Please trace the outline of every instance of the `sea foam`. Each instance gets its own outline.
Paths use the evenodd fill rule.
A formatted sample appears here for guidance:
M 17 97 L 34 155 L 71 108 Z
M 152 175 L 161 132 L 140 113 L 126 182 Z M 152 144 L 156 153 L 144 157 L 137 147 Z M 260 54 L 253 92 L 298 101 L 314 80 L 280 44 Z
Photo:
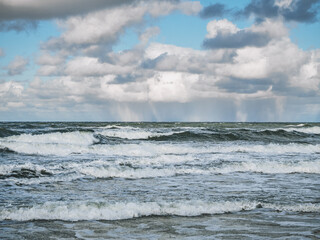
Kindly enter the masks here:
M 192 201 L 162 202 L 120 202 L 116 203 L 100 202 L 74 202 L 70 203 L 54 202 L 48 202 L 41 205 L 35 205 L 31 207 L 10 208 L 0 210 L 0 220 L 13 220 L 17 221 L 40 220 L 59 220 L 70 221 L 93 220 L 118 220 L 152 216 L 197 216 L 205 214 L 219 214 L 232 212 L 247 211 L 253 210 L 257 208 L 266 208 L 277 211 L 300 212 L 311 212 L 320 213 L 320 204 L 303 204 L 291 205 L 267 204 L 255 202 L 206 202 L 198 200 Z

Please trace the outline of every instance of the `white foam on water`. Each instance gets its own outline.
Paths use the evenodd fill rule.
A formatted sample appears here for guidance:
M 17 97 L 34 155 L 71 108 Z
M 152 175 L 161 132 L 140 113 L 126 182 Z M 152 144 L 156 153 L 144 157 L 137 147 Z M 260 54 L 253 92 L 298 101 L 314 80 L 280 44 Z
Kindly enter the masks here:
M 87 145 L 81 145 L 72 143 L 57 144 L 59 143 L 21 142 L 2 140 L 0 142 L 0 147 L 6 147 L 16 152 L 28 154 L 51 155 L 64 156 L 72 154 L 93 154 L 109 156 L 114 156 L 155 157 L 164 154 L 175 154 L 180 155 L 185 154 L 226 153 L 224 154 L 245 153 L 258 153 L 275 155 L 276 154 L 309 154 L 320 153 L 320 144 L 311 145 L 309 144 L 297 144 L 293 143 L 287 144 L 270 144 L 264 145 L 242 144 L 225 145 L 219 144 L 195 144 L 191 143 L 187 144 L 176 144 L 149 142 L 111 145 L 103 144 L 89 145 L 95 140 L 93 136 L 91 137 L 92 142 L 86 141 Z
M 74 172 L 74 169 L 70 168 L 68 169 L 64 168 L 68 165 L 63 164 L 49 165 L 48 164 L 44 165 L 39 165 L 28 162 L 23 164 L 0 164 L 0 175 L 9 175 L 15 172 L 17 173 L 25 169 L 34 171 L 39 174 L 38 177 L 30 178 L 25 178 L 21 177 L 17 178 L 13 177 L 3 179 L 2 181 L 8 181 L 13 182 L 17 184 L 27 184 L 25 185 L 53 182 L 60 182 L 58 181 L 69 182 L 78 179 L 84 176 L 84 175 L 78 172 Z M 51 174 L 50 176 L 47 176 L 46 173 Z M 45 173 L 41 172 L 44 171 Z M 60 167 L 63 166 L 63 168 Z
M 0 139 L 0 147 L 5 147 L 16 152 L 20 153 L 29 154 L 52 155 L 67 155 L 76 152 L 82 151 L 86 149 L 90 145 L 98 141 L 93 135 L 92 133 L 87 132 L 83 132 L 75 131 L 77 132 L 59 133 L 51 133 L 36 135 L 28 134 L 24 134 L 16 136 L 12 136 Z
M 286 125 L 285 127 L 275 128 L 256 129 L 254 128 L 244 128 L 247 130 L 262 132 L 267 130 L 270 131 L 277 131 L 281 130 L 289 132 L 293 132 L 293 131 L 310 134 L 320 134 L 320 128 L 319 126 L 305 127 L 305 124 L 300 124 L 296 125 Z M 235 130 L 244 129 L 242 128 L 228 128 L 227 129 L 231 130 Z
M 174 154 L 178 155 L 185 154 L 227 153 L 233 153 L 240 152 L 253 153 L 276 154 L 300 154 L 304 153 L 309 154 L 316 153 L 320 153 L 320 144 L 315 145 L 297 144 L 292 143 L 288 144 L 279 144 L 257 145 L 243 144 L 238 145 L 234 144 L 233 145 L 211 144 L 186 144 L 182 143 L 180 144 L 158 143 L 146 143 L 132 144 L 121 144 L 109 146 L 110 145 L 98 145 L 90 146 L 89 150 L 84 152 L 96 154 L 110 155 L 111 154 L 119 156 L 159 156 L 163 154 Z
M 182 133 L 186 131 L 205 132 L 201 128 L 195 127 L 179 127 L 179 129 L 178 130 L 173 128 L 159 128 L 153 129 L 124 126 L 120 126 L 112 125 L 111 126 L 101 127 L 102 131 L 98 131 L 99 134 L 109 137 L 115 137 L 124 139 L 137 140 L 144 140 L 155 137 L 168 136 L 179 133 Z
M 301 161 L 296 163 L 286 162 L 267 161 L 261 162 L 250 161 L 250 162 L 233 163 L 224 167 L 220 168 L 213 169 L 213 172 L 225 174 L 225 173 L 240 172 L 255 172 L 273 174 L 282 174 L 297 173 L 301 173 L 320 174 L 320 160 L 316 161 Z
M 3 175 L 10 174 L 12 171 L 24 169 L 28 169 L 32 170 L 37 171 L 45 170 L 42 166 L 33 164 L 29 162 L 22 164 L 0 164 L 0 174 Z
M 31 163 L 6 165 L 6 164 L 0 165 L 0 175 L 6 175 L 11 173 L 15 170 L 28 169 L 38 172 L 40 177 L 34 178 L 21 178 L 10 177 L 0 180 L 23 184 L 38 184 L 47 182 L 72 181 L 85 177 L 96 178 L 113 178 L 136 179 L 150 178 L 169 177 L 180 175 L 203 175 L 228 174 L 238 172 L 246 173 L 283 174 L 299 173 L 310 174 L 320 174 L 320 160 L 291 162 L 291 161 L 259 161 L 250 160 L 239 162 L 230 161 L 214 167 L 212 162 L 210 163 L 211 167 L 208 167 L 209 162 L 205 161 L 201 164 L 198 163 L 185 165 L 167 164 L 166 163 L 153 166 L 141 165 L 137 162 L 131 161 L 118 161 L 97 160 L 93 161 L 79 163 L 71 162 L 65 162 L 54 165 L 36 165 Z M 51 174 L 50 176 L 42 175 L 41 170 Z
M 121 159 L 116 161 L 117 165 L 124 164 L 136 164 L 140 166 L 146 166 L 161 167 L 165 165 L 168 165 L 177 164 L 181 165 L 185 163 L 192 164 L 198 164 L 201 162 L 205 163 L 205 161 L 203 160 L 199 160 L 196 155 L 197 154 L 188 153 L 188 154 L 177 155 L 177 154 L 173 155 L 161 154 L 149 157 L 144 157 L 134 158 L 130 159 L 130 161 Z M 213 158 L 211 158 L 211 161 L 213 161 Z M 216 157 L 216 155 L 213 156 Z
M 84 132 L 74 131 L 76 132 L 71 132 L 61 133 L 59 132 L 42 134 L 36 135 L 28 134 L 24 134 L 12 136 L 1 139 L 1 142 L 5 142 L 26 143 L 40 143 L 45 144 L 43 143 L 54 144 L 65 144 L 84 145 L 88 145 L 97 142 L 97 138 L 96 140 L 91 132 Z
M 302 204 L 290 205 L 271 204 L 263 204 L 264 209 L 265 208 L 268 208 L 279 211 L 294 212 L 307 212 L 320 213 L 320 204 L 318 203 L 300 203 Z
M 309 144 L 301 144 L 295 143 L 283 144 L 279 144 L 269 143 L 271 144 L 263 145 L 259 144 L 255 145 L 219 145 L 215 148 L 212 148 L 218 152 L 223 152 L 227 153 L 232 152 L 239 152 L 254 153 L 275 154 L 279 155 L 280 154 L 304 154 L 320 153 L 320 144 L 311 145 Z
M 80 173 L 98 178 L 123 178 L 132 179 L 149 178 L 162 177 L 169 176 L 173 176 L 177 173 L 176 169 L 171 168 L 165 169 L 144 168 L 142 169 L 123 168 L 115 167 L 86 167 L 88 168 L 80 169 Z
M 294 130 L 296 131 L 303 132 L 303 133 L 316 134 L 320 134 L 320 127 L 316 126 L 312 127 L 304 128 L 300 128 Z
M 300 124 L 296 125 L 290 124 L 291 125 L 286 125 L 286 127 L 303 127 L 307 124 Z
M 90 163 L 78 164 L 75 163 L 69 164 L 67 168 L 77 171 L 80 177 L 84 175 L 99 178 L 118 178 L 137 179 L 146 178 L 169 177 L 177 175 L 199 175 L 222 174 L 237 172 L 251 172 L 273 174 L 305 173 L 312 174 L 320 174 L 320 160 L 316 161 L 302 161 L 293 163 L 291 162 L 283 162 L 271 161 L 263 162 L 249 161 L 236 163 L 230 162 L 218 167 L 205 167 L 206 163 L 203 164 L 203 167 L 194 165 L 185 166 L 181 165 L 180 166 L 170 165 L 163 165 L 156 168 L 153 168 L 149 166 L 139 165 L 128 162 L 128 164 L 134 164 L 134 167 L 124 165 L 120 166 L 117 162 L 113 163 L 108 163 L 104 161 L 95 161 Z
M 178 154 L 192 152 L 201 152 L 206 148 L 196 148 L 186 144 L 181 144 L 177 145 L 165 143 L 159 144 L 160 143 L 151 142 L 113 145 L 101 144 L 91 145 L 99 141 L 95 138 L 93 133 L 85 132 L 70 132 L 68 133 L 52 133 L 37 135 L 25 134 L 17 136 L 12 136 L 0 139 L 0 148 L 7 148 L 18 153 L 31 154 L 64 156 L 72 154 L 93 154 L 113 156 L 154 156 L 158 154 L 169 153 Z
M 4 209 L 0 211 L 0 220 L 14 220 L 18 221 L 39 220 L 64 220 L 69 221 L 92 220 L 115 220 L 128 219 L 153 215 L 166 216 L 174 215 L 181 216 L 196 216 L 204 214 L 216 214 L 228 212 L 237 212 L 243 210 L 251 210 L 255 208 L 256 203 L 236 202 L 220 202 L 210 203 L 199 201 L 186 201 L 184 202 L 150 202 L 142 203 L 128 202 L 114 203 L 112 204 L 104 202 L 93 202 L 89 203 L 83 202 L 65 203 L 53 202 L 49 202 L 42 205 L 38 205 L 28 208 L 24 208 Z
M 137 139 L 147 139 L 153 137 L 165 136 L 169 136 L 177 132 L 154 132 L 146 129 L 146 130 L 138 128 L 122 128 L 120 129 L 109 129 L 99 132 L 100 134 L 109 137 L 115 137 L 124 139 L 128 139 L 132 140 Z
M 320 128 L 319 126 L 307 127 L 303 127 L 306 125 L 302 124 L 298 124 L 300 125 L 286 125 L 288 126 L 284 128 L 280 128 L 264 129 L 259 131 L 263 131 L 267 130 L 271 131 L 275 131 L 282 130 L 289 132 L 293 132 L 294 131 L 303 133 L 312 134 L 320 134 Z
M 113 144 L 115 145 L 103 144 L 93 144 L 98 142 L 93 133 L 89 132 L 80 132 L 59 133 L 51 133 L 38 135 L 24 134 L 23 135 L 0 138 L 0 148 L 7 148 L 19 153 L 29 154 L 50 155 L 64 156 L 72 154 L 89 154 L 111 156 L 158 157 L 165 154 L 174 154 L 178 155 L 189 154 L 223 153 L 228 154 L 241 153 L 281 154 L 309 154 L 320 153 L 320 144 L 310 145 L 312 144 L 300 144 L 296 143 L 282 144 L 277 144 L 273 143 L 267 144 L 251 144 L 230 142 L 226 143 L 214 143 L 210 142 L 202 143 L 176 143 L 176 144 L 161 142 L 148 142 Z
M 279 130 L 283 130 L 291 132 L 295 131 L 309 134 L 320 134 L 320 128 L 319 126 L 307 127 L 299 127 L 299 124 L 297 127 L 283 128 L 279 128 Z
M 246 202 L 242 201 L 234 202 L 207 202 L 196 200 L 198 201 L 159 202 L 121 202 L 117 203 L 97 202 L 75 202 L 71 203 L 53 202 L 48 202 L 41 205 L 37 205 L 27 208 L 27 207 L 4 209 L 0 210 L 0 220 L 28 221 L 31 220 L 59 220 L 70 221 L 93 220 L 118 220 L 135 218 L 155 215 L 160 216 L 197 216 L 205 214 L 218 214 L 243 211 L 249 211 L 255 209 L 259 203 L 255 202 Z M 262 207 L 280 211 L 299 212 L 311 212 L 320 213 L 320 204 L 279 205 L 275 204 L 261 204 Z
M 86 150 L 82 153 L 98 154 L 115 157 L 128 156 L 136 158 L 137 157 L 158 157 L 165 154 L 174 154 L 178 155 L 185 154 L 196 154 L 201 153 L 208 152 L 208 148 L 205 146 L 194 146 L 186 144 L 176 144 L 162 143 L 162 144 L 151 142 L 143 142 L 139 143 L 126 144 L 108 145 L 95 145 L 91 146 Z

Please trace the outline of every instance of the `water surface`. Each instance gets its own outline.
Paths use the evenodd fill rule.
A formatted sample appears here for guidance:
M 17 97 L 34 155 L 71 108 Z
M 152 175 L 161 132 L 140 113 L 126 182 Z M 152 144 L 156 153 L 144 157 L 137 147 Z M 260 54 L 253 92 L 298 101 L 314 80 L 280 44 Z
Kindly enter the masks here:
M 0 231 L 3 239 L 167 239 L 174 238 L 197 239 L 316 239 L 320 237 L 320 124 L 314 123 L 75 123 L 63 123 L 1 122 L 0 127 L 0 211 Z

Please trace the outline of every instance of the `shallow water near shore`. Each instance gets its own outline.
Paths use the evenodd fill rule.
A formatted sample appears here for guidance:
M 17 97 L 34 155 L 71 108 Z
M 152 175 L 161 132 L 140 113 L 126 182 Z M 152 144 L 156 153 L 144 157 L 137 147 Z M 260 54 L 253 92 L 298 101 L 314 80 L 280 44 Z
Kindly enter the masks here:
M 172 238 L 197 239 L 320 239 L 320 123 L 119 123 L 13 122 L 1 122 L 0 127 L 0 230 L 3 239 L 168 239 Z

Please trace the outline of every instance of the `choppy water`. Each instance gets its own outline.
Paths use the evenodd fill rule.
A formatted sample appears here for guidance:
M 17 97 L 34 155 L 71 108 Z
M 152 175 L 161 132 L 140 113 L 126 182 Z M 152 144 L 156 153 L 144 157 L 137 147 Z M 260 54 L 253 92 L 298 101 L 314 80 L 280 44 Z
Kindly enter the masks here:
M 0 127 L 0 238 L 7 239 L 179 239 L 320 239 L 320 124 L 288 123 L 29 123 L 3 123 Z

